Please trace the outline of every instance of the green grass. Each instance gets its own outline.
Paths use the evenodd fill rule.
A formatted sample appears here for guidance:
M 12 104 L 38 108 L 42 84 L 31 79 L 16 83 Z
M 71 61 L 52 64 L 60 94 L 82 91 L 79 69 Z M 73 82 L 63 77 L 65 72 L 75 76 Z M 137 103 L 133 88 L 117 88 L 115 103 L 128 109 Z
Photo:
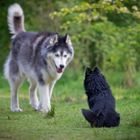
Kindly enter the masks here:
M 20 105 L 23 110 L 24 111 L 20 113 L 16 113 L 10 112 L 9 106 L 10 102 L 10 96 L 9 92 L 10 92 L 8 84 L 4 79 L 2 75 L 0 77 L 0 140 L 10 139 L 15 140 L 94 140 L 139 140 L 140 138 L 140 86 L 139 82 L 136 86 L 130 89 L 124 88 L 121 84 L 122 74 L 116 73 L 112 73 L 106 74 L 112 89 L 114 95 L 116 99 L 116 104 L 117 110 L 121 116 L 121 121 L 119 127 L 111 128 L 90 128 L 89 124 L 85 121 L 81 113 L 81 108 L 87 108 L 86 97 L 84 93 L 83 84 L 83 73 L 74 74 L 74 75 L 66 72 L 60 81 L 56 84 L 53 95 L 52 100 L 53 108 L 53 112 L 48 117 L 41 113 L 34 111 L 29 104 L 28 89 L 28 85 L 26 82 L 20 90 Z M 140 78 L 137 78 L 137 82 L 138 81 Z

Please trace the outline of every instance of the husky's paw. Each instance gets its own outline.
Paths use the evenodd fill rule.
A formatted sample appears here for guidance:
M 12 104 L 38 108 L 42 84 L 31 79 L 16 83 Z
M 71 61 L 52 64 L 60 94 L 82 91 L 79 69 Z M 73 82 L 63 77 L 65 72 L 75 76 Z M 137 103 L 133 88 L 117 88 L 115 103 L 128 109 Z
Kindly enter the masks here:
M 36 97 L 32 98 L 34 97 L 30 98 L 30 105 L 36 110 L 38 110 L 39 104 L 38 98 Z
M 14 112 L 22 112 L 22 109 L 20 108 L 11 108 L 11 111 Z
M 32 104 L 32 108 L 36 111 L 38 111 L 38 105 L 34 106 Z
M 51 107 L 49 107 L 43 108 L 42 105 L 39 105 L 37 109 L 37 111 L 39 111 L 43 113 L 47 113 L 51 111 Z
M 39 103 L 30 103 L 34 110 L 38 111 L 39 105 Z

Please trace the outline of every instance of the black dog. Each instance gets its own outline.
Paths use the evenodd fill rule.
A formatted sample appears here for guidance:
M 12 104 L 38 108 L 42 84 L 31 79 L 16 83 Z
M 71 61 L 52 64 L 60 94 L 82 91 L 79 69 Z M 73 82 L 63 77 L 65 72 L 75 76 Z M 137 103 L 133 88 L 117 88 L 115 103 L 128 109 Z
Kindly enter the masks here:
M 86 69 L 84 84 L 85 89 L 87 97 L 88 103 L 90 110 L 84 109 L 82 109 L 82 112 L 85 118 L 91 125 L 91 127 L 114 127 L 119 125 L 120 121 L 120 116 L 115 110 L 115 100 L 113 96 L 112 95 L 111 90 L 105 78 L 97 67 L 95 67 L 95 69 L 93 71 L 89 68 Z

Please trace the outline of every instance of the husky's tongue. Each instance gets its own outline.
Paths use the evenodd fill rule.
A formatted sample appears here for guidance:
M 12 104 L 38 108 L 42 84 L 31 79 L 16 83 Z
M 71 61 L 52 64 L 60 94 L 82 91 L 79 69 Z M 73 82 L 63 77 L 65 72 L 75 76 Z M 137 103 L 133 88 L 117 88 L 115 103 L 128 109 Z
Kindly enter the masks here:
M 62 68 L 56 68 L 57 72 L 60 73 L 62 72 Z

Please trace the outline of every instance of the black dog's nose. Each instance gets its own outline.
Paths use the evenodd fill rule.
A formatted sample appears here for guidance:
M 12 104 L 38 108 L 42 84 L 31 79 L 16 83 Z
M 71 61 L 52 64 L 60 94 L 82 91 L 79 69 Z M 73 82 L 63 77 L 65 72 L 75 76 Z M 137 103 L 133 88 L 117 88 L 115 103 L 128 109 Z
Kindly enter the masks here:
M 60 65 L 60 68 L 63 69 L 64 67 L 64 65 Z

